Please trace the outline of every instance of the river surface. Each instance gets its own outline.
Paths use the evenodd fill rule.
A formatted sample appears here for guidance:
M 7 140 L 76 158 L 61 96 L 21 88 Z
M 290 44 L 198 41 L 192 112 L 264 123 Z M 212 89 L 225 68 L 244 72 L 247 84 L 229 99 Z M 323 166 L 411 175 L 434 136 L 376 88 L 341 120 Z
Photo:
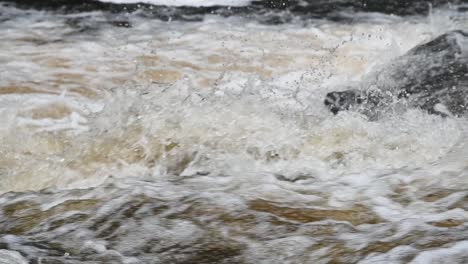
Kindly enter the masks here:
M 323 103 L 326 93 L 351 86 L 418 44 L 450 30 L 468 28 L 468 8 L 456 5 L 430 8 L 427 13 L 400 16 L 386 13 L 343 10 L 325 18 L 295 14 L 292 10 L 227 14 L 228 7 L 202 14 L 187 9 L 162 18 L 148 13 L 152 6 L 126 13 L 92 9 L 78 12 L 16 8 L 9 2 L 0 4 L 0 263 L 323 263 L 468 263 L 468 123 L 465 116 L 445 118 L 414 109 L 387 115 L 376 122 L 354 112 L 330 113 Z

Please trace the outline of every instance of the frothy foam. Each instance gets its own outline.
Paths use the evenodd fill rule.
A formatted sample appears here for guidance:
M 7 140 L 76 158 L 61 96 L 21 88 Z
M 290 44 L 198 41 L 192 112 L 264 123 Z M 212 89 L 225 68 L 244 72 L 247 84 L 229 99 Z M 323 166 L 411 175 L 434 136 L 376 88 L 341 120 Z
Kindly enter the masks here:
M 353 262 L 426 260 L 437 256 L 460 256 L 461 240 L 466 239 L 466 122 L 464 118 L 442 118 L 414 109 L 392 114 L 374 122 L 357 113 L 345 112 L 333 117 L 322 104 L 325 93 L 362 81 L 364 76 L 442 29 L 425 19 L 405 20 L 398 18 L 371 23 L 344 25 L 331 22 L 266 26 L 237 18 L 223 19 L 212 16 L 198 23 L 164 22 L 129 16 L 133 28 L 129 30 L 107 24 L 103 14 L 61 15 L 31 11 L 28 15 L 8 17 L 0 31 L 5 40 L 0 43 L 0 60 L 5 61 L 0 72 L 0 160 L 2 219 L 6 219 L 1 240 L 9 249 L 51 259 L 85 261 L 85 255 L 95 260 L 135 263 L 148 260 L 169 261 L 175 255 L 187 260 L 217 256 L 214 252 L 225 252 L 231 262 L 254 262 L 274 258 L 283 263 L 329 261 Z M 432 19 L 448 21 L 446 29 L 455 29 L 467 24 L 465 20 L 452 21 L 450 11 L 436 11 Z M 45 234 L 57 238 L 59 244 L 53 244 Z M 434 247 L 447 247 L 437 252 Z

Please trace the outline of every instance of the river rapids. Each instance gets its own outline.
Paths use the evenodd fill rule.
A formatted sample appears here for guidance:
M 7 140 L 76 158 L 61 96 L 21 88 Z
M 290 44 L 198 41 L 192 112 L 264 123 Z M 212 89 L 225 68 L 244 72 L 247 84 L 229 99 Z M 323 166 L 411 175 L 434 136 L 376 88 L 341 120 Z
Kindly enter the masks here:
M 468 123 L 465 117 L 444 117 L 416 109 L 390 114 L 376 121 L 350 110 L 334 115 L 322 104 L 326 93 L 355 84 L 415 46 L 448 31 L 468 28 L 468 7 L 462 4 L 423 6 L 425 11 L 391 10 L 368 10 L 351 7 L 315 13 L 305 11 L 304 0 L 281 9 L 241 0 L 235 6 L 187 7 L 188 0 L 167 8 L 168 0 L 158 3 L 130 4 L 117 11 L 118 4 L 102 3 L 86 6 L 42 8 L 19 1 L 4 1 L 0 6 L 0 264 L 38 263 L 369 263 L 468 263 Z

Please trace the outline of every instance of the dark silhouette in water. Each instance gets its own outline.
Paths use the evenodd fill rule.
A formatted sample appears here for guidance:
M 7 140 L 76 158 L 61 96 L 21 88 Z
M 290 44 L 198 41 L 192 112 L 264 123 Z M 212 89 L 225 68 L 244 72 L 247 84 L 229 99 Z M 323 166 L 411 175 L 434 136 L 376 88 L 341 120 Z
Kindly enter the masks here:
M 343 110 L 354 110 L 365 114 L 374 119 L 378 118 L 379 114 L 397 105 L 420 108 L 434 114 L 461 116 L 468 111 L 468 32 L 462 31 L 451 31 L 423 44 L 417 46 L 393 61 L 383 69 L 374 74 L 369 82 L 365 84 L 369 89 L 354 89 L 343 91 L 331 92 L 327 94 L 324 103 L 334 115 Z

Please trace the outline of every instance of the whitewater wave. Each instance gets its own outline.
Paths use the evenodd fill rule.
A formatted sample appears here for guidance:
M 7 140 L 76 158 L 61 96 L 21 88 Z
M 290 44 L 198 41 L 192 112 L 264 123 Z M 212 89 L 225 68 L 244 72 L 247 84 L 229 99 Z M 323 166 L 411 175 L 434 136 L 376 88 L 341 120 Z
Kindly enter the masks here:
M 243 17 L 223 17 L 210 14 L 197 22 L 181 20 L 168 23 L 143 14 L 94 12 L 77 13 L 26 11 L 2 4 L 0 35 L 0 214 L 0 259 L 12 263 L 353 263 L 386 262 L 402 263 L 446 260 L 454 264 L 466 255 L 462 250 L 468 235 L 467 128 L 464 118 L 431 115 L 419 109 L 407 109 L 373 121 L 358 113 L 345 111 L 333 116 L 323 104 L 325 94 L 362 81 L 364 77 L 415 46 L 449 30 L 466 28 L 468 20 L 465 15 L 451 9 L 434 10 L 431 17 L 397 17 L 368 13 L 368 19 L 347 23 L 316 20 L 265 25 Z M 180 15 L 193 10 L 180 8 Z
M 245 6 L 250 4 L 251 0 L 194 0 L 99 0 L 102 2 L 108 2 L 122 4 L 128 4 L 143 3 L 155 5 L 174 6 L 192 6 L 196 7 L 219 6 Z

